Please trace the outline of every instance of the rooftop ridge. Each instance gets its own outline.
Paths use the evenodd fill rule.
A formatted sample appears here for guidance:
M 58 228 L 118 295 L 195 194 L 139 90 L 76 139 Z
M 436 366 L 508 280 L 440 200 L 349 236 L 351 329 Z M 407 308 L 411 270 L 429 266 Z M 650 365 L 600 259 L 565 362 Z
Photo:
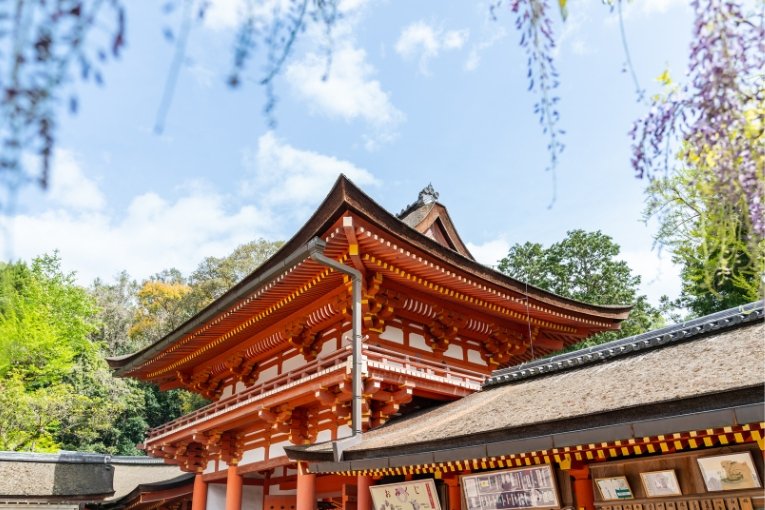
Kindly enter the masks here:
M 398 218 L 403 220 L 406 216 L 415 210 L 425 205 L 437 202 L 439 195 L 430 182 L 428 185 L 419 192 L 417 200 L 411 204 L 408 205 L 401 210 L 397 216 Z
M 146 456 L 121 456 L 88 452 L 68 451 L 62 451 L 55 453 L 21 452 L 8 451 L 0 451 L 0 462 L 30 462 L 53 463 L 110 464 L 117 464 L 121 465 L 126 464 L 143 465 L 164 464 L 164 460 L 159 458 L 154 458 Z
M 681 323 L 584 349 L 554 356 L 495 371 L 483 384 L 484 389 L 553 373 L 560 372 L 624 356 L 690 340 L 710 332 L 723 330 L 764 320 L 762 300 L 722 311 Z

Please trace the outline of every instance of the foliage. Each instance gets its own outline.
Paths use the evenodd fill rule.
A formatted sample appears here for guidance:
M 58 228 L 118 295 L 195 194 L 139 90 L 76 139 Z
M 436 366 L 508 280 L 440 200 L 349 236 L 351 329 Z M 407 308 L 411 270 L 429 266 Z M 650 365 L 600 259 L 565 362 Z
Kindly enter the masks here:
M 107 60 L 107 55 L 118 56 L 124 45 L 125 15 L 124 8 L 119 0 L 64 0 L 53 2 L 42 0 L 13 1 L 0 1 L 0 91 L 3 95 L 0 107 L 0 189 L 12 192 L 32 176 L 44 189 L 48 184 L 50 161 L 54 148 L 58 113 L 65 94 L 77 77 L 84 81 L 92 79 L 101 84 L 102 77 L 99 65 Z M 22 158 L 25 153 L 38 155 L 41 169 L 35 173 L 22 169 Z M 70 110 L 77 110 L 77 96 L 72 92 L 68 102 Z M 105 32 L 109 34 L 105 40 L 93 40 Z M 8 200 L 0 196 L 0 207 Z
M 20 262 L 0 266 L 0 283 L 3 297 L 0 309 L 0 406 L 0 445 L 3 449 L 47 451 L 61 448 L 111 452 L 119 451 L 117 445 L 101 437 L 114 428 L 115 420 L 128 411 L 141 408 L 131 397 L 129 386 L 123 381 L 113 379 L 96 344 L 89 339 L 97 326 L 95 304 L 85 290 L 75 285 L 73 275 L 62 272 L 58 255 L 35 258 L 30 266 Z
M 696 164 L 695 160 L 705 159 L 704 186 L 711 186 L 718 200 L 725 201 L 732 210 L 744 204 L 749 216 L 747 220 L 753 234 L 765 237 L 765 180 L 763 176 L 763 160 L 765 152 L 765 140 L 761 118 L 765 91 L 764 75 L 765 61 L 765 12 L 760 8 L 750 14 L 746 13 L 743 0 L 693 0 L 691 4 L 695 12 L 694 34 L 689 61 L 688 84 L 674 88 L 666 95 L 653 98 L 651 110 L 645 117 L 637 121 L 632 129 L 633 145 L 633 167 L 639 177 L 652 176 L 659 169 L 667 170 L 676 146 L 673 142 L 681 141 L 680 164 Z M 709 274 L 727 270 L 720 266 Z
M 588 345 L 637 334 L 662 326 L 664 322 L 663 315 L 668 310 L 653 308 L 644 295 L 637 295 L 641 276 L 634 275 L 626 262 L 617 259 L 620 248 L 610 237 L 600 232 L 588 232 L 581 230 L 568 231 L 565 239 L 546 248 L 538 243 L 515 244 L 510 249 L 507 256 L 499 261 L 497 269 L 507 275 L 562 296 L 590 303 L 605 304 L 634 304 L 630 318 L 623 322 L 619 332 L 603 333 L 589 339 Z
M 520 44 L 527 56 L 527 75 L 529 83 L 529 90 L 537 95 L 538 99 L 534 106 L 534 112 L 538 117 L 544 133 L 548 138 L 547 148 L 550 159 L 547 169 L 554 172 L 558 159 L 564 148 L 561 138 L 565 133 L 559 126 L 559 112 L 557 106 L 560 98 L 554 94 L 559 85 L 559 76 L 553 58 L 553 51 L 555 47 L 554 33 L 547 0 L 513 0 L 509 2 L 511 11 L 515 14 L 515 27 L 521 33 Z M 559 0 L 561 15 L 566 18 L 566 0 Z M 491 7 L 492 16 L 504 1 L 500 0 Z
M 227 257 L 205 259 L 188 279 L 177 270 L 166 270 L 139 284 L 123 272 L 110 285 L 98 279 L 88 291 L 77 286 L 73 275 L 62 272 L 58 254 L 36 258 L 28 265 L 22 262 L 0 265 L 0 450 L 56 451 L 62 449 L 133 455 L 142 453 L 136 449 L 148 427 L 154 427 L 193 411 L 208 402 L 200 396 L 181 390 L 160 392 L 155 386 L 132 380 L 114 378 L 102 357 L 133 352 L 156 340 L 234 285 L 274 253 L 283 243 L 259 240 L 240 246 Z
M 747 201 L 744 196 L 740 196 L 737 203 L 731 203 L 717 186 L 712 167 L 716 161 L 714 155 L 701 156 L 694 154 L 693 160 L 674 175 L 652 181 L 647 191 L 646 216 L 658 218 L 659 228 L 656 238 L 657 242 L 671 249 L 674 261 L 681 265 L 683 288 L 679 303 L 697 315 L 703 315 L 760 299 L 763 293 L 763 276 L 765 272 L 765 238 L 757 233 L 752 224 Z

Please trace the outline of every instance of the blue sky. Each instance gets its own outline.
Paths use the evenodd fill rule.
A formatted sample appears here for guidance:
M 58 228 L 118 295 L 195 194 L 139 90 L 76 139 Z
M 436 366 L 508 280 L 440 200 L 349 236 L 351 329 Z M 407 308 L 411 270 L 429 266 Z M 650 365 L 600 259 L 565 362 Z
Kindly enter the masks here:
M 557 170 L 557 199 L 551 204 L 553 185 L 547 167 L 546 141 L 532 111 L 535 98 L 527 90 L 525 59 L 509 9 L 500 7 L 498 21 L 491 20 L 487 2 L 359 0 L 340 0 L 345 16 L 335 29 L 333 65 L 329 80 L 322 82 L 321 37 L 309 28 L 277 83 L 277 129 L 270 129 L 262 113 L 264 94 L 255 83 L 263 68 L 255 60 L 240 90 L 230 90 L 224 83 L 232 58 L 231 45 L 241 0 L 214 0 L 203 25 L 195 27 L 162 135 L 153 129 L 174 47 L 163 39 L 162 26 L 176 22 L 153 2 L 128 3 L 128 46 L 122 58 L 105 68 L 105 86 L 81 86 L 79 114 L 62 118 L 51 188 L 46 194 L 32 188 L 22 192 L 13 217 L 0 217 L 7 234 L 0 239 L 2 257 L 27 259 L 58 248 L 66 269 L 76 271 L 83 285 L 98 277 L 108 280 L 123 268 L 138 279 L 172 266 L 188 272 L 206 255 L 225 255 L 237 245 L 255 238 L 287 239 L 302 225 L 342 171 L 387 209 L 397 212 L 415 199 L 420 188 L 432 182 L 472 252 L 484 263 L 494 264 L 514 242 L 535 241 L 547 244 L 561 240 L 570 229 L 602 230 L 622 245 L 622 256 L 644 280 L 643 290 L 655 301 L 663 292 L 675 297 L 679 291 L 678 271 L 667 254 L 652 250 L 653 226 L 641 223 L 644 183 L 634 178 L 629 165 L 629 127 L 647 108 L 636 101 L 633 83 L 623 69 L 625 59 L 616 15 L 596 0 L 571 1 L 569 19 L 557 25 L 562 125 L 566 147 Z M 685 0 L 634 0 L 626 4 L 625 22 L 634 64 L 643 88 L 656 91 L 655 78 L 667 67 L 676 78 L 684 75 L 692 18 Z

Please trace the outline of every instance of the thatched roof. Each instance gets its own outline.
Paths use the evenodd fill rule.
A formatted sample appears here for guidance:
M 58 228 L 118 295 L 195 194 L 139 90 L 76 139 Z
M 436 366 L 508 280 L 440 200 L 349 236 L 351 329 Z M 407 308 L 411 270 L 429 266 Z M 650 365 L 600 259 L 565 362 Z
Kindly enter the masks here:
M 363 434 L 362 442 L 345 450 L 343 460 L 370 459 L 484 445 L 492 442 L 547 437 L 542 444 L 552 446 L 552 435 L 628 423 L 635 435 L 635 423 L 650 419 L 661 419 L 735 406 L 757 411 L 757 421 L 761 420 L 765 370 L 765 331 L 762 301 L 741 309 L 735 309 L 638 336 L 500 371 L 490 378 L 483 390 L 455 402 L 402 419 Z M 308 460 L 331 460 L 331 445 L 324 443 L 301 449 L 293 447 L 289 456 Z M 570 435 L 566 439 L 559 437 L 554 446 L 563 446 L 581 436 Z
M 94 501 L 103 499 L 113 493 L 112 483 L 114 470 L 108 462 L 109 456 L 71 452 L 56 454 L 42 454 L 11 452 L 0 452 L 0 497 L 19 499 L 45 499 L 49 501 Z

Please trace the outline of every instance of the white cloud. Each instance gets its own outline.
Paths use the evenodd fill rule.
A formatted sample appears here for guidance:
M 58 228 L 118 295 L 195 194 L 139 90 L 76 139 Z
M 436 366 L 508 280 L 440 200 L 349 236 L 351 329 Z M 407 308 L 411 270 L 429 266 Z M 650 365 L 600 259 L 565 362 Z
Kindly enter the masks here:
M 373 78 L 376 69 L 367 62 L 366 51 L 349 43 L 345 43 L 337 46 L 333 52 L 331 69 L 327 78 L 322 80 L 325 70 L 326 56 L 311 52 L 304 56 L 301 60 L 289 65 L 286 72 L 287 79 L 300 97 L 306 101 L 314 112 L 349 121 L 360 119 L 378 128 L 393 128 L 403 120 L 403 114 L 393 106 L 388 93 L 384 91 L 380 82 Z
M 405 119 L 405 115 L 393 105 L 390 95 L 376 77 L 377 70 L 369 61 L 369 54 L 356 43 L 355 30 L 363 16 L 368 0 L 340 1 L 339 7 L 342 15 L 333 27 L 332 34 L 333 39 L 331 65 L 327 73 L 327 57 L 321 49 L 326 45 L 326 35 L 313 24 L 303 38 L 302 44 L 309 49 L 286 66 L 285 75 L 297 98 L 306 103 L 312 113 L 349 122 L 363 122 L 368 128 L 361 133 L 366 149 L 373 149 L 396 138 L 397 128 Z
M 105 198 L 95 182 L 84 175 L 74 154 L 66 150 L 57 150 L 53 164 L 55 171 L 51 173 L 49 196 L 53 202 L 59 205 L 68 207 L 78 210 L 97 210 L 103 208 L 105 204 Z
M 507 36 L 507 32 L 504 26 L 495 23 L 491 23 L 489 33 L 483 38 L 472 46 L 469 53 L 468 58 L 465 63 L 465 69 L 468 71 L 474 71 L 479 66 L 481 58 L 481 54 L 493 46 L 498 42 Z
M 499 260 L 505 257 L 508 253 L 511 244 L 503 237 L 498 237 L 500 238 L 490 240 L 480 244 L 475 244 L 470 242 L 466 243 L 469 250 L 478 262 L 488 266 L 496 266 Z
M 434 27 L 422 21 L 411 24 L 404 28 L 397 41 L 395 47 L 396 52 L 404 59 L 409 60 L 419 56 L 419 69 L 422 74 L 429 74 L 428 65 L 430 60 L 438 56 L 442 50 L 452 50 L 461 49 L 466 43 L 469 37 L 469 30 L 465 29 L 445 31 Z
M 253 178 L 242 187 L 244 192 L 258 197 L 263 204 L 269 207 L 284 207 L 284 214 L 301 214 L 314 207 L 324 197 L 340 173 L 344 174 L 358 185 L 376 185 L 380 183 L 371 173 L 348 162 L 312 151 L 296 149 L 278 138 L 271 131 L 258 138 L 257 152 L 245 151 L 243 158 L 245 164 L 253 170 Z
M 247 196 L 231 196 L 218 192 L 208 183 L 190 182 L 171 197 L 153 192 L 142 193 L 132 198 L 125 210 L 118 213 L 106 206 L 103 193 L 95 182 L 88 178 L 76 158 L 66 151 L 56 157 L 51 188 L 48 194 L 37 193 L 24 194 L 14 217 L 0 215 L 0 253 L 5 257 L 26 260 L 59 249 L 65 270 L 78 272 L 78 282 L 86 286 L 96 277 L 108 280 L 122 270 L 139 279 L 173 266 L 188 274 L 206 256 L 223 256 L 239 245 L 257 238 L 280 239 L 293 230 L 292 222 L 300 211 L 311 211 L 326 194 L 340 172 L 361 185 L 373 185 L 379 183 L 372 174 L 345 161 L 314 152 L 298 150 L 268 133 L 262 137 L 251 159 L 254 175 L 241 186 L 254 192 Z

